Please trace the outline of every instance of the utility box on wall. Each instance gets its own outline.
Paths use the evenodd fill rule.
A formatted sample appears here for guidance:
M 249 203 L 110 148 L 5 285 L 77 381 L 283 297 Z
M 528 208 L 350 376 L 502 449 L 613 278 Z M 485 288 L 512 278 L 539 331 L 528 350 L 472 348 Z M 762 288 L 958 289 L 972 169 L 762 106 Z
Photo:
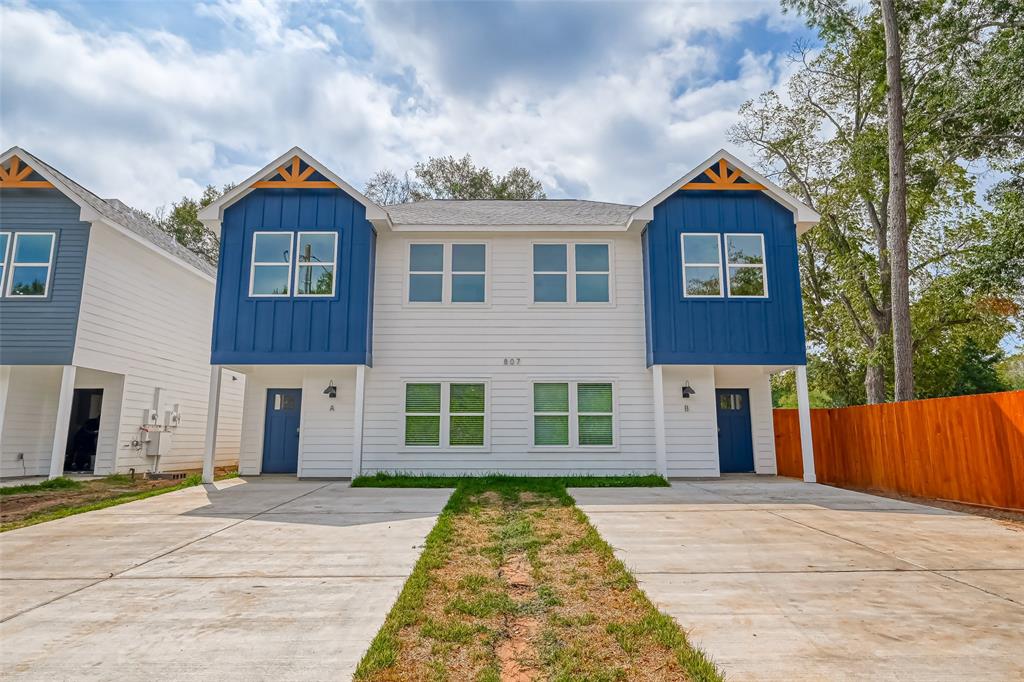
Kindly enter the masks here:
M 159 457 L 168 454 L 172 448 L 173 438 L 173 433 L 166 431 L 150 431 L 146 443 L 146 455 Z

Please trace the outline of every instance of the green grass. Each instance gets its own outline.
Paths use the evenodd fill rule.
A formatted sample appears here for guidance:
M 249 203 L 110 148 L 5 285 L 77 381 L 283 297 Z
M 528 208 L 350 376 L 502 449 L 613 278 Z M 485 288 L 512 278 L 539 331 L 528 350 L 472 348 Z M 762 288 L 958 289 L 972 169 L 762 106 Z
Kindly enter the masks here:
M 64 477 L 60 477 L 38 483 L 4 487 L 0 488 L 0 496 L 4 496 L 29 493 L 43 491 L 63 489 L 78 489 L 82 487 L 82 482 Z
M 380 474 L 356 478 L 353 487 L 422 488 L 451 487 L 455 489 L 426 539 L 424 549 L 387 618 L 360 663 L 354 678 L 367 681 L 399 661 L 403 630 L 419 625 L 421 634 L 447 647 L 469 644 L 479 631 L 455 620 L 437 622 L 423 616 L 424 602 L 432 583 L 431 572 L 445 567 L 455 545 L 455 520 L 457 516 L 478 514 L 479 494 L 492 492 L 511 502 L 524 492 L 549 496 L 555 505 L 573 508 L 573 513 L 586 528 L 584 537 L 574 543 L 578 550 L 591 549 L 606 559 L 608 585 L 620 590 L 633 590 L 640 617 L 634 622 L 609 624 L 606 630 L 627 654 L 648 639 L 668 648 L 692 681 L 719 682 L 723 679 L 715 664 L 687 641 L 685 634 L 671 617 L 658 611 L 638 587 L 635 579 L 597 532 L 569 494 L 566 487 L 605 487 L 616 486 L 653 487 L 669 485 L 661 476 L 566 477 L 523 477 L 495 475 L 476 477 L 427 477 L 397 474 Z M 543 614 L 548 607 L 560 605 L 559 596 L 543 584 L 537 586 L 537 596 L 530 602 L 516 604 L 505 593 L 496 591 L 494 582 L 489 576 L 470 574 L 461 579 L 460 588 L 468 594 L 454 598 L 448 615 L 465 614 L 476 617 L 527 612 Z M 590 651 L 561 642 L 557 635 L 545 630 L 541 655 L 554 680 L 623 680 L 624 670 L 597 666 Z M 535 509 L 511 511 L 492 533 L 493 544 L 480 550 L 499 566 L 509 555 L 525 552 L 536 570 L 535 556 L 538 545 L 544 541 L 535 531 L 530 516 L 544 513 Z M 575 618 L 551 619 L 554 626 L 590 625 L 601 620 L 598 614 L 587 613 Z M 489 667 L 481 679 L 498 679 L 498 669 Z M 436 677 L 446 678 L 443 661 L 437 660 Z
M 19 520 L 0 524 L 0 533 L 87 512 L 94 511 L 167 493 L 199 485 L 202 481 L 200 474 L 192 474 L 176 485 L 137 492 L 127 492 L 108 498 L 91 502 L 69 505 L 43 510 Z M 115 479 L 114 483 L 122 482 L 116 479 L 123 479 L 127 482 L 131 481 L 130 477 L 115 474 L 103 480 Z M 217 477 L 217 481 L 237 477 L 237 472 L 232 472 Z M 72 486 L 57 486 L 69 488 L 82 487 L 79 481 L 68 481 L 78 485 Z M 46 483 L 51 483 L 62 479 L 58 478 Z

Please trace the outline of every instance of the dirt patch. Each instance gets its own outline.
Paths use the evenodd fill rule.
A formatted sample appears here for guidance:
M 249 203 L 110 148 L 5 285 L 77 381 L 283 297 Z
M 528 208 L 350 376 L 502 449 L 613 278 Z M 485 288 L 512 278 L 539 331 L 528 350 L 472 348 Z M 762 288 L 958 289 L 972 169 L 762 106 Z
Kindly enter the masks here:
M 532 682 L 559 679 L 669 681 L 718 678 L 716 672 L 696 678 L 688 673 L 682 658 L 701 655 L 690 648 L 676 623 L 653 607 L 577 508 L 544 491 L 485 491 L 468 497 L 469 503 L 453 516 L 440 560 L 427 571 L 424 597 L 415 614 L 403 616 L 404 624 L 390 648 L 392 662 L 361 673 L 359 679 L 384 680 L 490 680 L 494 682 Z
M 0 497 L 0 523 L 6 524 L 23 520 L 42 513 L 86 505 L 113 498 L 180 485 L 182 480 L 149 480 L 139 477 L 133 480 L 125 475 L 105 478 L 79 481 L 80 487 L 36 491 L 4 496 Z

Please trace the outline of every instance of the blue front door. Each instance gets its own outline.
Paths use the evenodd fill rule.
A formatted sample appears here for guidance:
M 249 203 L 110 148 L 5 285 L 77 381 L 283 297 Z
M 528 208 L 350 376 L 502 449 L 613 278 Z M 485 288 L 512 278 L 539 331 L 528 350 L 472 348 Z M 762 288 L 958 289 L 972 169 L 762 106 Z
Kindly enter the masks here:
M 750 406 L 748 389 L 716 389 L 720 470 L 723 473 L 753 472 L 754 467 Z
M 301 403 L 301 389 L 268 389 L 264 439 L 262 473 L 297 473 L 297 466 Z

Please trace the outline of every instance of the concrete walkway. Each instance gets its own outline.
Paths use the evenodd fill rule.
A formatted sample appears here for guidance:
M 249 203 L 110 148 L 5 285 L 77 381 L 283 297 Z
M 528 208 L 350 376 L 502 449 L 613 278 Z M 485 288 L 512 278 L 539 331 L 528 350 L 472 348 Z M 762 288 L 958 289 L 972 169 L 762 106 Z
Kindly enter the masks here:
M 673 484 L 670 489 L 574 489 L 570 491 L 598 529 L 637 576 L 649 597 L 690 632 L 691 639 L 706 650 L 733 680 L 1001 680 L 1024 680 L 1024 527 L 824 486 L 774 478 L 728 477 L 721 480 Z
M 233 479 L 206 488 L 202 486 L 0 534 L 0 678 L 42 680 L 347 680 L 382 622 L 420 552 L 423 542 L 451 490 L 352 489 L 346 484 L 267 478 L 247 480 Z

